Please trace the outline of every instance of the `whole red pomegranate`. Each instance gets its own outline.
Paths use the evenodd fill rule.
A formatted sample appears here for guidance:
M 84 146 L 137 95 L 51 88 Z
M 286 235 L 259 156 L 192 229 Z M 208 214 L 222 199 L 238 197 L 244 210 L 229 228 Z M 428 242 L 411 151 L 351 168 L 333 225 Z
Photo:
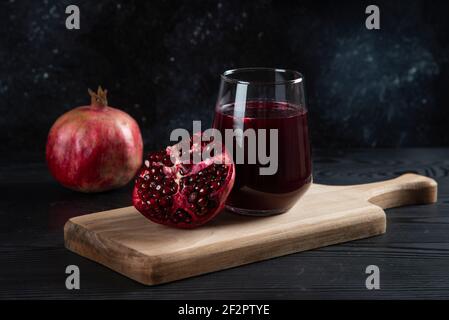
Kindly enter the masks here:
M 225 148 L 219 143 L 215 141 L 216 147 L 214 151 L 220 150 L 222 152 L 210 152 L 211 156 L 198 163 L 184 164 L 181 158 L 182 154 L 179 144 L 167 147 L 165 150 L 153 152 L 149 154 L 137 176 L 133 193 L 133 203 L 137 210 L 153 222 L 179 228 L 193 228 L 203 225 L 214 217 L 223 209 L 226 200 L 233 186 L 235 177 L 235 166 Z M 204 149 L 210 147 L 207 143 L 190 139 L 190 159 L 193 153 L 198 152 L 203 153 Z
M 78 107 L 60 116 L 52 127 L 49 133 L 46 146 L 46 158 L 49 169 L 54 178 L 66 187 L 77 191 L 88 192 L 100 192 L 124 186 L 134 177 L 142 162 L 143 143 L 139 126 L 133 118 L 123 111 L 107 106 L 107 92 L 99 87 L 97 94 L 89 89 L 91 97 L 91 105 Z

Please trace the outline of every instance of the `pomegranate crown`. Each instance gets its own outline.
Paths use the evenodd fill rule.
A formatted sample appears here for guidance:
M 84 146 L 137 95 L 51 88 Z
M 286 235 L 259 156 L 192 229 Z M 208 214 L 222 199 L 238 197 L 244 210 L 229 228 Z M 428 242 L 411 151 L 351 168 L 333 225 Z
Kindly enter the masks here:
M 91 97 L 91 105 L 94 106 L 102 107 L 107 106 L 108 103 L 107 98 L 107 90 L 103 90 L 101 86 L 99 86 L 96 93 L 89 88 L 88 91 L 88 92 Z

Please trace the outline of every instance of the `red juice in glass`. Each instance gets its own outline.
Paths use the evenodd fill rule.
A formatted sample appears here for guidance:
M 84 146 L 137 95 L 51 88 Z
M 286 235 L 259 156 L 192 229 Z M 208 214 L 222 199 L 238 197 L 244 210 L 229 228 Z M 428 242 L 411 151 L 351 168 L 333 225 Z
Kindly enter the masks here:
M 311 157 L 307 121 L 307 112 L 304 107 L 294 106 L 284 102 L 264 101 L 247 101 L 244 118 L 236 118 L 233 105 L 224 106 L 216 111 L 214 120 L 213 127 L 220 130 L 224 140 L 225 134 L 225 129 L 234 129 L 238 127 L 244 131 L 248 129 L 254 129 L 256 133 L 257 146 L 259 137 L 257 133 L 257 129 L 266 129 L 267 145 L 271 144 L 269 130 L 278 129 L 278 162 L 276 174 L 271 175 L 260 175 L 260 168 L 267 166 L 260 164 L 258 158 L 255 164 L 248 164 L 248 146 L 244 144 L 245 163 L 236 165 L 236 180 L 232 191 L 227 201 L 228 207 L 242 209 L 248 214 L 269 214 L 274 211 L 278 213 L 284 212 L 291 208 L 309 187 L 312 181 Z M 271 148 L 267 147 L 266 152 Z

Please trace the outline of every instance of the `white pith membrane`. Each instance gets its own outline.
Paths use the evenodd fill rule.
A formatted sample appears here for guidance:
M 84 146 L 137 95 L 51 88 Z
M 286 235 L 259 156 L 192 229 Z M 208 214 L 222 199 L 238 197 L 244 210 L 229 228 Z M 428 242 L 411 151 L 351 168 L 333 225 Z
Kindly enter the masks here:
M 233 163 L 226 151 L 213 155 L 193 164 L 185 163 L 185 153 L 183 158 L 181 152 L 183 147 L 182 142 L 168 147 L 163 151 L 150 153 L 137 177 L 133 195 L 133 201 L 136 208 L 145 216 L 155 222 L 179 227 L 190 228 L 204 223 L 213 218 L 224 207 L 224 203 L 233 185 L 235 172 Z M 210 148 L 211 143 L 203 142 L 189 142 L 190 147 L 187 159 L 191 160 L 194 152 L 203 152 L 205 148 Z M 215 151 L 223 149 L 221 144 L 215 143 Z

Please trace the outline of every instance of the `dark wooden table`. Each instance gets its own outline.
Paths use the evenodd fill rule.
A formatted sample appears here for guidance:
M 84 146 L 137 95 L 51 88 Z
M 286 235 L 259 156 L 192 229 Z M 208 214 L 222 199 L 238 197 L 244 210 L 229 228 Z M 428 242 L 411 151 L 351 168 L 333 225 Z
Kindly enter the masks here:
M 146 287 L 66 250 L 63 245 L 63 225 L 68 218 L 78 215 L 130 205 L 130 187 L 102 194 L 89 195 L 72 192 L 61 187 L 49 176 L 42 158 L 26 154 L 0 157 L 0 298 L 26 299 L 31 298 L 87 298 L 168 299 L 339 299 L 424 298 L 449 298 L 449 149 L 371 149 L 367 150 L 315 150 L 314 155 L 314 176 L 316 182 L 331 184 L 352 184 L 376 181 L 391 178 L 408 171 L 416 172 L 436 179 L 439 183 L 438 204 L 407 207 L 387 210 L 388 230 L 384 235 L 292 255 L 153 287 Z M 65 287 L 65 267 L 72 264 L 77 265 L 81 272 L 81 289 L 68 291 Z M 365 285 L 365 267 L 373 264 L 379 266 L 381 290 L 366 290 Z

